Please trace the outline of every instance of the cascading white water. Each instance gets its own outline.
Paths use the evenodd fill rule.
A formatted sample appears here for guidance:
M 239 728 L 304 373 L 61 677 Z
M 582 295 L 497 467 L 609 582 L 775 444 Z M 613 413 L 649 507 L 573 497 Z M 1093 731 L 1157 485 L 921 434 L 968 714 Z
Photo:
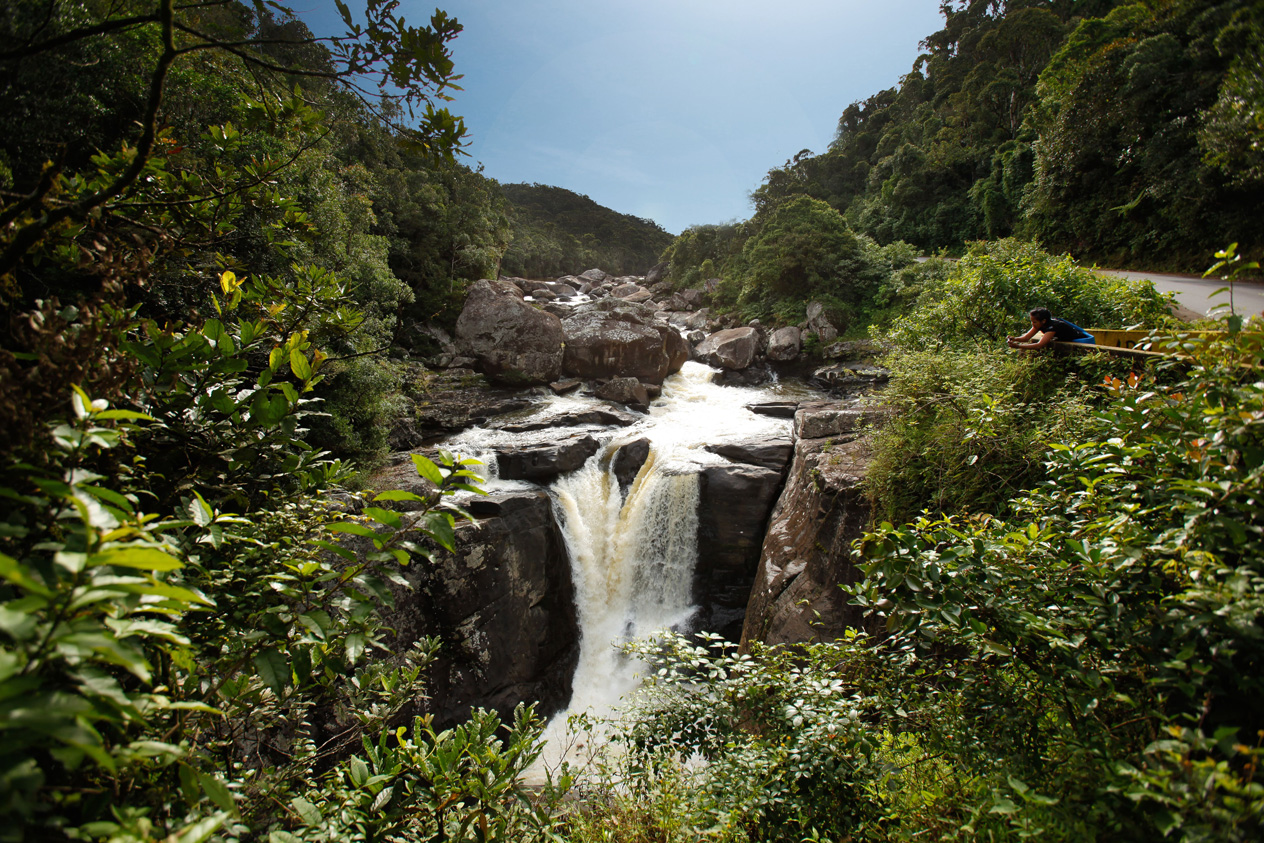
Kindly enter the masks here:
M 566 732 L 569 715 L 586 712 L 600 718 L 616 711 L 622 698 L 638 686 L 644 665 L 620 652 L 618 644 L 665 629 L 687 627 L 694 610 L 690 596 L 697 555 L 699 480 L 704 465 L 727 462 L 705 448 L 731 441 L 756 441 L 788 434 L 790 420 L 751 413 L 746 404 L 803 399 L 817 394 L 799 384 L 774 384 L 761 388 L 719 386 L 710 382 L 716 371 L 694 361 L 664 383 L 662 394 L 643 421 L 615 433 L 588 431 L 609 438 L 582 468 L 556 480 L 549 490 L 571 559 L 581 640 L 570 705 L 551 721 L 545 735 L 548 744 L 541 764 L 551 770 L 563 759 L 582 763 L 583 751 Z M 625 443 L 644 438 L 651 442 L 649 455 L 625 495 L 612 471 L 613 456 Z M 496 446 L 513 442 L 516 436 L 499 431 L 469 431 L 446 446 L 494 464 Z M 590 407 L 594 402 L 572 397 L 551 399 L 541 411 L 547 415 Z

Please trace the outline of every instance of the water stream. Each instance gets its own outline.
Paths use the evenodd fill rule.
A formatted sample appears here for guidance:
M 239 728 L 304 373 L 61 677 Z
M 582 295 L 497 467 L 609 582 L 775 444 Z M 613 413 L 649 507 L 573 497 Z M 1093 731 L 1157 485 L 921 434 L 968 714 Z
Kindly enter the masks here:
M 755 442 L 788 435 L 791 420 L 752 413 L 746 405 L 767 402 L 804 400 L 820 395 L 798 382 L 757 387 L 730 387 L 711 383 L 716 370 L 691 361 L 663 384 L 663 393 L 640 423 L 617 430 L 587 431 L 605 441 L 581 469 L 559 478 L 549 490 L 571 561 L 581 639 L 570 705 L 548 725 L 545 765 L 552 769 L 563 757 L 578 761 L 584 750 L 565 734 L 568 715 L 586 712 L 599 719 L 616 711 L 622 698 L 639 685 L 644 665 L 620 652 L 618 644 L 665 629 L 688 629 L 695 610 L 690 594 L 697 557 L 699 481 L 703 466 L 727 461 L 705 448 L 731 442 Z M 494 451 L 523 435 L 479 429 L 462 435 L 447 446 L 495 465 Z M 637 439 L 649 439 L 650 453 L 625 494 L 614 472 L 614 456 L 621 447 Z M 597 401 L 583 398 L 555 398 L 534 413 L 558 414 L 594 406 Z M 489 478 L 489 489 L 512 482 Z M 558 428 L 558 436 L 572 431 Z

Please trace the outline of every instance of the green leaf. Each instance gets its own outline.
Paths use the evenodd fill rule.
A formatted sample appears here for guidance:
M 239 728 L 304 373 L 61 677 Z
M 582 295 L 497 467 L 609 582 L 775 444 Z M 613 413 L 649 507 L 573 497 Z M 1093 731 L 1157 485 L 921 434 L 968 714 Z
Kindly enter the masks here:
M 306 381 L 310 379 L 312 375 L 312 371 L 309 362 L 303 352 L 296 348 L 290 350 L 290 359 L 291 369 L 296 378 L 302 381 Z
M 228 812 L 220 812 L 195 822 L 187 826 L 168 839 L 173 843 L 206 843 L 232 814 Z
M 0 577 L 28 592 L 47 598 L 52 598 L 52 592 L 45 586 L 28 575 L 26 568 L 7 555 L 0 553 Z
M 373 507 L 367 507 L 363 510 L 363 514 L 377 522 L 394 529 L 400 529 L 402 526 L 402 520 L 399 513 L 389 510 Z
M 256 654 L 252 660 L 260 677 L 276 694 L 281 695 L 291 682 L 291 673 L 288 663 L 279 651 L 274 648 L 268 648 Z
M 360 633 L 351 633 L 346 637 L 345 646 L 347 658 L 351 665 L 355 665 L 363 653 L 365 649 L 366 644 L 364 635 Z
M 374 497 L 373 501 L 413 501 L 424 502 L 425 499 L 419 495 L 401 490 L 392 490 L 381 493 Z
M 211 800 L 215 804 L 224 811 L 235 817 L 238 816 L 237 807 L 234 799 L 226 784 L 215 775 L 200 772 L 199 779 L 202 789 Z
M 149 547 L 122 546 L 108 549 L 102 552 L 88 555 L 87 562 L 88 567 L 97 567 L 107 565 L 152 571 L 169 571 L 183 568 L 183 562 L 163 551 Z
M 415 465 L 419 476 L 433 483 L 437 486 L 443 486 L 444 477 L 438 466 L 426 457 L 420 454 L 412 454 L 411 457 Z
M 378 534 L 375 530 L 365 525 L 352 522 L 336 522 L 326 527 L 333 532 L 346 533 L 368 538 L 377 538 Z

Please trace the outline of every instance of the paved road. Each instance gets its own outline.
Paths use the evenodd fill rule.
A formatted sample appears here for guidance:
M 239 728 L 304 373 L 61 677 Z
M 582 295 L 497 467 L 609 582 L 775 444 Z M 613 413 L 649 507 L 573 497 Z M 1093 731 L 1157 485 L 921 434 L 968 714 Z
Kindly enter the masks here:
M 1180 275 L 1099 269 L 1102 273 L 1125 277 L 1132 280 L 1147 279 L 1152 280 L 1159 291 L 1175 293 L 1178 303 L 1199 314 L 1207 315 L 1215 308 L 1227 312 L 1229 296 L 1223 293 L 1213 298 L 1211 294 L 1226 285 L 1223 281 Z M 1264 284 L 1239 282 L 1234 285 L 1233 302 L 1237 312 L 1247 316 L 1261 313 L 1264 309 Z

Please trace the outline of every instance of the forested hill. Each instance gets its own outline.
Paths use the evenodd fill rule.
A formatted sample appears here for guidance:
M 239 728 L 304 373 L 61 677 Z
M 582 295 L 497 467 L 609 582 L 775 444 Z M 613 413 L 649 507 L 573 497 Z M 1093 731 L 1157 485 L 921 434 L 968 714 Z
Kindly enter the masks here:
M 1237 240 L 1257 248 L 1264 240 L 1264 222 L 1258 213 L 1264 192 L 1264 10 L 1253 0 L 1146 2 L 1115 0 L 973 0 L 944 3 L 945 27 L 923 41 L 925 51 L 899 85 L 846 108 L 831 146 L 819 155 L 806 150 L 770 173 L 754 196 L 758 219 L 791 197 L 807 194 L 842 211 L 849 226 L 884 243 L 902 239 L 926 250 L 960 247 L 966 241 L 1016 235 L 1083 258 L 1119 265 L 1203 268 L 1209 247 Z
M 509 274 L 539 277 L 577 273 L 591 267 L 599 267 L 613 273 L 643 274 L 656 263 L 673 238 L 654 221 L 612 211 L 587 197 L 563 188 L 538 184 L 507 184 L 501 188 L 512 207 L 513 239 L 502 261 L 502 271 Z

